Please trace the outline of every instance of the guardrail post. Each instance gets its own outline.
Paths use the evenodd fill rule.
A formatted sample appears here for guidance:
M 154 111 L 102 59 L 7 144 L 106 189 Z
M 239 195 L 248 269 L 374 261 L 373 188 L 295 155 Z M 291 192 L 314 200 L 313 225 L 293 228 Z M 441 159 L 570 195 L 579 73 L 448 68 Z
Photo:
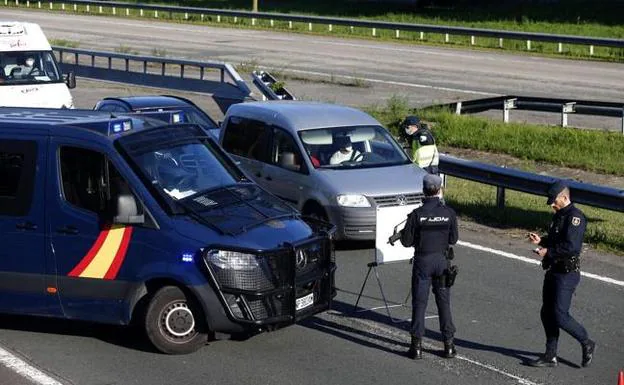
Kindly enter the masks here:
M 128 72 L 129 72 L 129 60 L 127 57 L 125 60 L 125 71 Z
M 290 29 L 294 28 L 293 27 L 292 21 L 290 21 L 288 22 L 289 28 Z
M 397 30 L 395 32 L 395 38 L 398 39 L 400 38 L 400 32 L 401 31 Z
M 503 118 L 505 123 L 509 123 L 509 110 L 517 108 L 517 98 L 511 98 L 513 99 L 508 99 L 504 100 L 503 112 L 504 114 Z
M 589 51 L 590 56 L 593 56 L 594 54 L 594 47 L 595 46 L 591 45 L 590 44 Z
M 158 12 L 156 9 L 154 12 L 154 18 L 158 18 Z
M 252 26 L 255 26 L 256 22 L 256 19 L 254 18 L 252 18 L 251 21 Z
M 86 6 L 86 12 L 89 13 L 90 11 L 90 6 L 88 3 Z M 41 4 L 39 1 L 39 8 L 41 8 Z
M 95 67 L 95 55 L 91 55 L 91 67 Z M 77 60 L 77 55 L 76 57 L 76 62 Z
M 238 22 L 238 18 L 236 15 L 234 18 L 234 23 L 236 24 Z
M 475 43 L 475 36 L 471 36 L 471 45 L 473 45 L 474 47 Z
M 126 8 L 125 12 L 127 17 L 128 15 L 129 17 L 130 13 L 129 8 Z
M 144 16 L 144 12 L 143 9 L 140 9 L 140 17 L 143 17 Z
M 457 115 L 461 115 L 462 107 L 462 102 L 458 102 L 456 103 L 455 114 Z
M 61 9 L 64 11 L 65 11 L 65 3 L 62 3 Z
M 100 14 L 103 13 L 103 8 L 104 7 L 100 6 L 98 8 Z
M 27 0 L 26 4 L 29 9 L 30 6 L 30 0 Z M 6 3 L 5 4 L 6 6 Z
M 273 27 L 274 27 L 274 21 L 272 18 L 270 21 L 270 26 Z
M 115 15 L 116 15 L 116 7 L 112 7 L 112 14 Z
M 73 4 L 73 8 L 74 12 L 77 12 L 77 4 Z
M 375 37 L 376 35 L 376 28 L 372 28 L 372 36 Z
M 445 35 L 445 43 L 449 43 L 449 35 L 447 32 Z
M 110 57 L 108 57 L 108 69 L 112 69 L 112 58 Z
M 52 10 L 53 10 L 53 4 L 51 1 L 49 4 L 49 9 Z
M 188 12 L 185 12 L 184 17 L 185 20 L 188 20 L 189 16 L 188 17 Z
M 570 102 L 562 105 L 562 109 L 561 126 L 563 127 L 567 127 L 568 125 L 568 114 L 570 113 L 574 113 L 575 111 L 575 102 Z
M 424 40 L 424 32 L 421 31 L 420 34 L 420 40 Z
M 145 59 L 143 62 L 143 73 L 146 74 L 147 72 L 147 62 Z
M 527 40 L 526 44 L 527 50 L 527 51 L 531 51 L 531 40 Z
M 180 77 L 183 78 L 184 78 L 184 68 L 185 68 L 184 64 L 181 64 L 180 67 Z
M 204 78 L 204 67 L 200 67 L 200 80 L 203 80 Z
M 329 24 L 328 27 L 328 31 L 331 32 L 332 32 L 333 28 L 332 24 Z
M 505 190 L 503 187 L 497 186 L 496 199 L 496 205 L 498 209 L 504 209 L 505 207 Z
M 162 62 L 161 65 L 161 76 L 165 76 L 166 70 L 166 63 Z
M 558 43 L 558 53 L 562 53 L 563 49 L 563 47 L 562 43 Z
M 311 31 L 312 31 L 312 23 L 308 23 L 308 30 Z

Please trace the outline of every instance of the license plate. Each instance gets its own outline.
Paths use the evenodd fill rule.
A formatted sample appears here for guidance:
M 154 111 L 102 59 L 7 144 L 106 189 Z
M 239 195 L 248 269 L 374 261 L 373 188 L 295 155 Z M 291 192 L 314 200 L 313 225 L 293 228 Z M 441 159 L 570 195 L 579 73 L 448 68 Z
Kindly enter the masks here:
M 314 293 L 311 293 L 303 297 L 299 298 L 296 299 L 296 310 L 298 311 L 312 305 L 314 301 Z

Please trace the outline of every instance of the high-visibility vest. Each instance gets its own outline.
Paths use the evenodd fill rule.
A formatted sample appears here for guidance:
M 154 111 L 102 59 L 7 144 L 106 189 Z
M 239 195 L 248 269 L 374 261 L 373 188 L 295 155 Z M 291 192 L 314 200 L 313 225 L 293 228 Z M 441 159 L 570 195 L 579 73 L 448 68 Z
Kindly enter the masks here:
M 418 147 L 413 154 L 413 158 L 414 162 L 418 164 L 419 167 L 424 168 L 432 166 L 439 166 L 439 156 L 437 148 L 435 144 Z

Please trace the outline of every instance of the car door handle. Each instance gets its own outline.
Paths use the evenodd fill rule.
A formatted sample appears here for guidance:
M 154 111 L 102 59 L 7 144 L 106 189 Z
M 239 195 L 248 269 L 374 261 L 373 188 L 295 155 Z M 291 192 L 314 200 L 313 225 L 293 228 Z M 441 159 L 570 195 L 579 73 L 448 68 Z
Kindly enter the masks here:
M 37 225 L 29 221 L 27 221 L 25 222 L 17 223 L 16 226 L 17 229 L 24 230 L 35 230 L 37 229 Z
M 58 233 L 65 234 L 74 235 L 79 233 L 79 231 L 76 227 L 72 226 L 63 226 L 65 227 L 58 228 L 57 231 Z

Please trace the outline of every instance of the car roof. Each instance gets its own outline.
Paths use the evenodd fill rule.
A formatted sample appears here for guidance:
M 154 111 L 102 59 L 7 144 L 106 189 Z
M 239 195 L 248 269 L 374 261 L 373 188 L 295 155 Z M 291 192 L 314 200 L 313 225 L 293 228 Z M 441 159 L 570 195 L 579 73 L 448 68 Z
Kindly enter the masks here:
M 125 103 L 133 110 L 151 109 L 160 107 L 165 108 L 193 106 L 195 104 L 188 100 L 176 96 L 166 95 L 144 95 L 140 96 L 109 97 L 102 98 L 101 102 L 106 101 L 119 101 Z
M 288 130 L 295 131 L 318 128 L 369 125 L 381 126 L 378 121 L 363 111 L 351 107 L 335 104 L 315 102 L 291 101 L 268 101 L 264 102 L 252 102 L 235 104 L 230 107 L 227 113 L 228 116 L 234 115 L 254 119 L 260 118 L 264 121 L 274 124 Z

